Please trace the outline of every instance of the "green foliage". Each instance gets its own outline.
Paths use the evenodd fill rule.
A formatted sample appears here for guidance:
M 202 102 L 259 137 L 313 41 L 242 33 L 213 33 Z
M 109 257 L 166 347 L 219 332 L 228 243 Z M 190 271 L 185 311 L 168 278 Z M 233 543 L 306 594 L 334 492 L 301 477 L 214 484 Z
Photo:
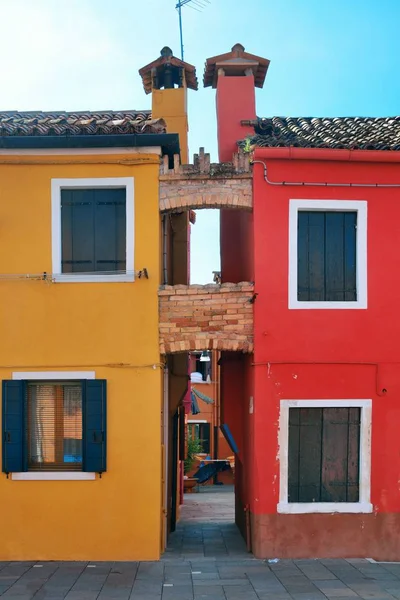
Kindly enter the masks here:
M 196 455 L 202 452 L 202 446 L 200 441 L 198 438 L 194 438 L 190 435 L 188 435 L 187 446 L 187 453 L 186 458 L 184 461 L 184 473 L 187 474 L 192 468 L 195 461 L 195 455 Z
M 250 137 L 247 137 L 244 144 L 243 148 L 242 148 L 244 153 L 251 153 L 252 150 L 251 139 Z

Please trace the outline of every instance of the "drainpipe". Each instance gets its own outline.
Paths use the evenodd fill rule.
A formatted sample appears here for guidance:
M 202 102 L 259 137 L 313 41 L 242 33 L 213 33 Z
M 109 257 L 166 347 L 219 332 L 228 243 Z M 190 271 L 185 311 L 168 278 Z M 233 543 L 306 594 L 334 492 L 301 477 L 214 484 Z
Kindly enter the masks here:
M 168 220 L 167 214 L 164 214 L 163 217 L 162 221 L 163 239 L 163 258 L 162 262 L 163 268 L 163 283 L 164 285 L 168 284 L 168 279 L 167 256 L 167 245 L 168 241 L 167 232 L 167 218 Z
M 247 552 L 251 552 L 252 548 L 251 539 L 251 529 L 250 512 L 250 508 L 248 504 L 246 504 L 244 508 L 246 525 L 246 542 Z

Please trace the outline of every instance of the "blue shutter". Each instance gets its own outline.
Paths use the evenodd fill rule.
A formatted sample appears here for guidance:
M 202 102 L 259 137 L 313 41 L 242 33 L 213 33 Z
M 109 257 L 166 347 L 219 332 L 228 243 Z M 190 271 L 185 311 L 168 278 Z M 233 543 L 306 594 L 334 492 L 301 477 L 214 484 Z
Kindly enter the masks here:
M 106 471 L 106 380 L 87 380 L 83 382 L 83 471 L 101 473 Z
M 25 471 L 26 467 L 24 457 L 25 454 L 24 449 L 24 410 L 25 382 L 21 381 L 2 381 L 2 431 L 3 435 L 2 450 L 2 468 L 3 472 L 8 473 Z

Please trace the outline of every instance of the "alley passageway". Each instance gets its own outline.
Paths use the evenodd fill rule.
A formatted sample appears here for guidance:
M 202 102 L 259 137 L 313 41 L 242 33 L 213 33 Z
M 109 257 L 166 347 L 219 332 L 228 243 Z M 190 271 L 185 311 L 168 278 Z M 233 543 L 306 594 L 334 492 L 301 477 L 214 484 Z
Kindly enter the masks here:
M 169 536 L 168 545 L 164 558 L 173 557 L 179 557 L 188 559 L 226 556 L 231 557 L 249 557 L 244 540 L 234 522 L 234 498 L 233 486 L 227 485 L 223 486 L 210 486 L 200 487 L 197 493 L 185 494 L 185 499 L 181 509 L 181 515 L 175 532 Z

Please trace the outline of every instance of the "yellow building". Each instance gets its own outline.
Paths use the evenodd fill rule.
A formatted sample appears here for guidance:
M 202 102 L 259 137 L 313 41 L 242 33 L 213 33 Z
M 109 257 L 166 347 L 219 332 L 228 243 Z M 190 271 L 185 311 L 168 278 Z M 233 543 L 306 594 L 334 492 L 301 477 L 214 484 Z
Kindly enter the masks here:
M 180 150 L 179 134 L 187 130 L 185 69 L 179 66 L 180 84 L 175 86 L 162 78 L 168 72 L 169 56 L 159 59 L 159 80 L 151 84 L 149 91 L 157 90 L 159 110 L 136 112 L 78 113 L 0 113 L 0 222 L 1 226 L 0 281 L 1 324 L 0 375 L 2 382 L 2 473 L 0 477 L 0 560 L 156 560 L 165 546 L 168 515 L 171 520 L 171 478 L 165 477 L 173 452 L 168 433 L 187 381 L 174 383 L 175 367 L 169 377 L 159 350 L 158 323 L 158 287 L 175 267 L 173 282 L 187 269 L 187 231 L 178 240 L 171 235 L 172 220 L 164 232 L 159 212 L 159 166 L 161 157 L 169 156 L 170 165 Z M 186 131 L 181 142 L 187 154 Z M 178 120 L 173 119 L 175 97 Z M 168 114 L 162 119 L 163 106 Z

